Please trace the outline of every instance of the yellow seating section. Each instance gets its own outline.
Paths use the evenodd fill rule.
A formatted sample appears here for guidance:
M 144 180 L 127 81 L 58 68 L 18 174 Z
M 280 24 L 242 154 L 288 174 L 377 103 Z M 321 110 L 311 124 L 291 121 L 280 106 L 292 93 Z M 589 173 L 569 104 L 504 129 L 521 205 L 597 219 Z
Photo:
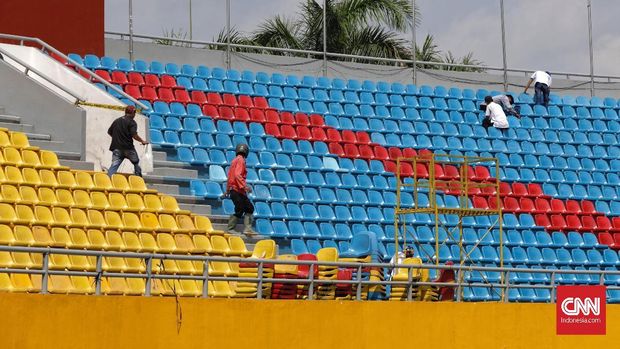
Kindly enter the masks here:
M 233 256 L 275 258 L 275 243 L 264 243 L 252 253 L 248 251 L 242 239 L 214 229 L 209 219 L 180 208 L 175 198 L 147 188 L 141 177 L 116 174 L 110 178 L 104 173 L 76 170 L 60 165 L 55 153 L 30 146 L 26 134 L 0 129 L 0 245 L 171 254 Z M 94 279 L 90 277 L 51 275 L 48 283 L 49 293 L 94 293 Z M 202 295 L 203 282 L 190 280 L 153 280 L 151 288 L 152 294 L 194 296 Z M 0 273 L 0 291 L 19 292 L 40 292 L 41 275 Z M 152 272 L 161 274 L 202 275 L 204 267 L 202 262 L 163 259 L 152 261 Z M 51 270 L 96 271 L 96 257 L 52 254 L 48 260 Z M 115 278 L 102 279 L 101 291 L 106 294 L 139 295 L 145 292 L 145 280 L 138 278 Z M 42 255 L 37 253 L 22 253 L 0 252 L 0 268 L 15 268 L 38 269 L 42 267 Z M 145 260 L 136 258 L 106 258 L 102 260 L 103 271 L 127 273 L 146 273 Z M 209 276 L 232 276 L 251 272 L 239 269 L 238 263 L 210 262 Z M 209 294 L 220 297 L 233 297 L 238 292 L 225 281 L 216 281 L 208 284 Z

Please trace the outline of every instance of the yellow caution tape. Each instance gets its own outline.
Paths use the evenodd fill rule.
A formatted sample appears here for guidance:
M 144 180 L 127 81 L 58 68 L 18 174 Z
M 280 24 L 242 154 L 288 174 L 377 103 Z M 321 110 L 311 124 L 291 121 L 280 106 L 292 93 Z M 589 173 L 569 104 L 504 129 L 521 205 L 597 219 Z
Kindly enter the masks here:
M 111 105 L 107 104 L 94 103 L 82 101 L 76 101 L 75 105 L 80 105 L 99 108 L 114 110 L 123 111 L 125 110 L 126 106 Z M 142 109 L 136 107 L 136 112 L 141 114 L 142 110 Z

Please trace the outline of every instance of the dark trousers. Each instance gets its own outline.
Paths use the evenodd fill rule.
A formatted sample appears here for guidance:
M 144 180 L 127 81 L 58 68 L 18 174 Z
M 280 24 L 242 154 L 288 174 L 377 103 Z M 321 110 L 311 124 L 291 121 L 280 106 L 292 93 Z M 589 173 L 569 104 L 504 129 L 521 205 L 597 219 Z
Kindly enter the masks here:
M 245 214 L 252 215 L 254 211 L 254 206 L 250 201 L 247 195 L 238 192 L 234 190 L 230 190 L 230 197 L 233 202 L 235 209 L 234 215 L 238 218 L 242 218 Z
M 534 103 L 537 104 L 543 104 L 548 107 L 550 89 L 548 85 L 538 82 L 535 84 L 535 88 Z
M 107 175 L 111 176 L 116 173 L 124 159 L 128 159 L 132 163 L 134 167 L 134 174 L 141 177 L 142 175 L 141 168 L 139 165 L 139 158 L 137 153 L 135 149 L 127 150 L 115 149 L 112 153 L 112 162 Z

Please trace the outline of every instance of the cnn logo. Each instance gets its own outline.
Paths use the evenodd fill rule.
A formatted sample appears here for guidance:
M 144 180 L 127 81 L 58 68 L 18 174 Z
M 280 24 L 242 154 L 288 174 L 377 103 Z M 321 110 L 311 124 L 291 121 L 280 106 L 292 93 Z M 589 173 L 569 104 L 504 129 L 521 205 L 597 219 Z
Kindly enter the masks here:
M 605 286 L 558 286 L 557 291 L 556 314 L 556 333 L 559 335 L 595 335 L 606 334 L 606 291 Z

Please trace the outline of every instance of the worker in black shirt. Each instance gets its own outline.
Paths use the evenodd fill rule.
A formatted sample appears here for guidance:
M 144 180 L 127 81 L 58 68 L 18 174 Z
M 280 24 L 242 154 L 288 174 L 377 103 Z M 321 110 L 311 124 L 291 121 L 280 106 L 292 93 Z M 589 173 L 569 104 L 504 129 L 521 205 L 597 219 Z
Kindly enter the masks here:
M 144 145 L 149 144 L 137 134 L 137 123 L 134 121 L 136 110 L 134 106 L 126 106 L 124 115 L 118 118 L 113 122 L 108 130 L 108 134 L 112 137 L 112 141 L 109 150 L 112 151 L 112 162 L 107 175 L 112 176 L 117 171 L 124 159 L 128 159 L 134 166 L 134 174 L 138 176 L 142 176 L 141 169 L 139 165 L 139 158 L 134 146 L 133 139 Z

